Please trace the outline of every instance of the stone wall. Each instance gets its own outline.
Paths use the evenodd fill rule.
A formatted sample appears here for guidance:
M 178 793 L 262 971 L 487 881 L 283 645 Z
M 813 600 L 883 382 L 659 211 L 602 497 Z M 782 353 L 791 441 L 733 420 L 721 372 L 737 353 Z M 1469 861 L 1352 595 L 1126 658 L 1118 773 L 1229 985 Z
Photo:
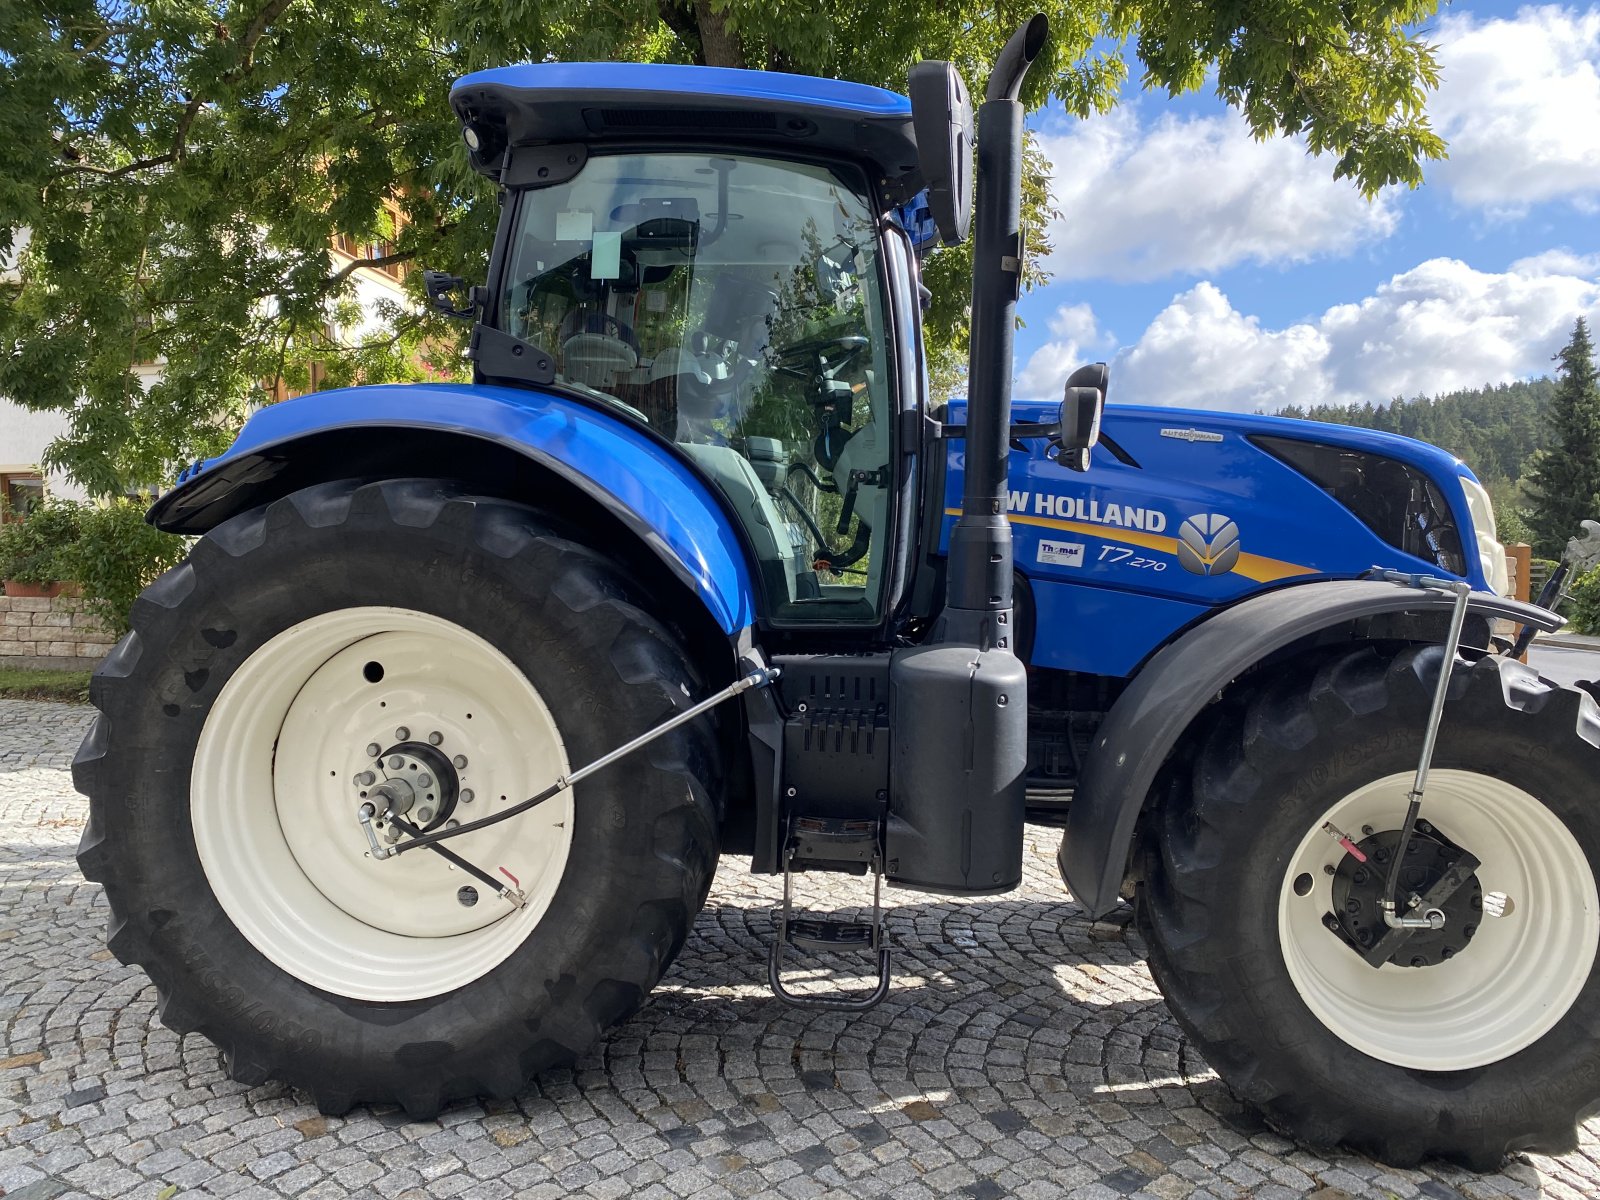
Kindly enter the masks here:
M 84 611 L 82 598 L 63 596 L 48 599 L 42 598 L 8 597 L 0 595 L 0 667 L 29 668 L 75 667 L 80 668 L 91 666 L 105 654 L 116 639 L 102 629 L 94 617 Z

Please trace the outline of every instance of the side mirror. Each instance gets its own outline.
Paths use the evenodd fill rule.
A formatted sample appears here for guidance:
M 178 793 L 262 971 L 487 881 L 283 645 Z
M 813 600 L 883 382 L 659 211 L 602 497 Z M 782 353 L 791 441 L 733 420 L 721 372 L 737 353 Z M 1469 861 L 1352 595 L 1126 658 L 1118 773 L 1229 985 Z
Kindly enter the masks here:
M 948 62 L 930 60 L 917 63 L 910 68 L 908 84 L 920 171 L 927 191 L 929 208 L 943 243 L 954 246 L 966 240 L 970 225 L 973 200 L 973 113 L 969 93 L 957 69 Z
M 1098 443 L 1109 375 L 1107 364 L 1097 363 L 1076 369 L 1066 383 L 1060 411 L 1059 462 L 1071 470 L 1082 472 L 1089 468 L 1092 448 Z
M 1067 388 L 1080 387 L 1090 387 L 1099 391 L 1103 399 L 1108 390 L 1109 380 L 1109 367 L 1104 361 L 1077 367 L 1064 384 Z
M 481 302 L 480 288 L 467 289 L 467 306 L 459 308 L 452 302 L 450 294 L 466 287 L 465 281 L 460 277 L 439 271 L 425 270 L 423 274 L 424 286 L 430 305 L 445 315 L 463 319 L 473 319 Z

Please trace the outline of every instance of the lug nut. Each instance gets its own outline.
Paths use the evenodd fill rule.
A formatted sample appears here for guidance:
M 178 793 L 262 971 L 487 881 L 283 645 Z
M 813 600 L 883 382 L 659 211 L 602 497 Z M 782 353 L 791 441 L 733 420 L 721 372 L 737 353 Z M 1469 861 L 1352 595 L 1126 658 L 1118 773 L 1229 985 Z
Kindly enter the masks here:
M 463 789 L 459 794 L 459 800 L 463 803 L 471 803 L 475 797 L 474 792 L 470 789 Z
M 410 739 L 410 730 L 403 726 L 396 729 L 395 736 L 397 741 L 405 741 Z
M 441 744 L 443 740 L 443 736 L 441 732 L 437 731 L 432 731 L 428 736 L 427 740 L 430 745 L 437 746 Z
M 402 757 L 398 755 L 393 755 L 388 759 L 388 764 L 391 769 L 399 770 L 404 765 L 404 761 Z
M 454 829 L 460 827 L 460 821 L 455 819 L 451 819 L 446 822 L 446 829 Z
M 466 756 L 458 754 L 452 760 L 454 767 L 459 770 L 466 768 L 468 764 L 468 760 Z
M 401 831 L 397 826 L 391 825 L 385 830 L 385 840 L 391 844 L 397 843 L 401 836 Z
M 383 750 L 377 742 L 368 744 L 366 748 L 366 756 L 371 759 L 377 759 Z
M 420 786 L 424 788 L 431 786 L 432 780 L 430 775 L 425 772 L 419 775 L 416 782 Z
M 355 777 L 355 783 L 359 786 L 365 787 L 370 786 L 376 781 L 376 774 L 369 770 L 358 773 Z
M 434 814 L 432 809 L 424 807 L 418 810 L 417 815 L 419 824 L 425 825 L 431 822 Z

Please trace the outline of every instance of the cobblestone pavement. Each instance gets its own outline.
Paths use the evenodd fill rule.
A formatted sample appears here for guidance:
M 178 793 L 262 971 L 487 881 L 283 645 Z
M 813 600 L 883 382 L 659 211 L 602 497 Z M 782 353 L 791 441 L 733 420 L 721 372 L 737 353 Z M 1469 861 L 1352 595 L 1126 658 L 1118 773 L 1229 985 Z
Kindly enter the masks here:
M 1052 861 L 1058 833 L 1030 827 L 1028 879 L 1020 891 L 998 899 L 953 901 L 891 893 L 897 986 L 879 1010 L 860 1018 L 793 1012 L 765 993 L 763 957 L 776 888 L 728 861 L 683 955 L 647 1006 L 573 1069 L 544 1076 L 517 1103 L 455 1106 L 435 1122 L 408 1123 L 399 1112 L 358 1110 L 345 1119 L 323 1118 L 300 1097 L 276 1085 L 248 1089 L 227 1079 L 202 1038 L 179 1039 L 156 1022 L 152 986 L 103 950 L 104 900 L 72 862 L 84 810 L 65 769 L 88 718 L 84 708 L 0 700 L 0 1186 L 8 1200 L 78 1195 L 164 1199 L 182 1194 L 299 1196 L 696 1198 L 854 1196 L 1000 1198 L 1234 1197 L 1390 1200 L 1600 1195 L 1600 1122 L 1591 1123 L 1581 1152 L 1561 1159 L 1519 1158 L 1491 1177 L 1433 1163 L 1418 1171 L 1390 1171 L 1356 1155 L 1313 1155 L 1274 1135 L 1231 1100 L 1172 1023 L 1132 940 L 1116 927 L 1093 927 L 1062 894 Z M 867 899 L 861 880 L 805 880 L 805 899 L 815 907 L 847 907 Z

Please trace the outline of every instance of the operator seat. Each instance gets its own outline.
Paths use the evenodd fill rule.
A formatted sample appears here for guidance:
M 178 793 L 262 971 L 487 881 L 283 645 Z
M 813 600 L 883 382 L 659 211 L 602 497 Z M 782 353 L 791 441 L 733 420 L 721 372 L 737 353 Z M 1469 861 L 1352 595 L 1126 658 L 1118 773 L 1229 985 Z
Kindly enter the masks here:
M 619 377 L 637 367 L 639 347 L 632 327 L 605 312 L 596 312 L 580 307 L 569 313 L 563 322 L 559 333 L 562 355 L 562 373 L 567 379 L 603 391 L 611 391 Z

